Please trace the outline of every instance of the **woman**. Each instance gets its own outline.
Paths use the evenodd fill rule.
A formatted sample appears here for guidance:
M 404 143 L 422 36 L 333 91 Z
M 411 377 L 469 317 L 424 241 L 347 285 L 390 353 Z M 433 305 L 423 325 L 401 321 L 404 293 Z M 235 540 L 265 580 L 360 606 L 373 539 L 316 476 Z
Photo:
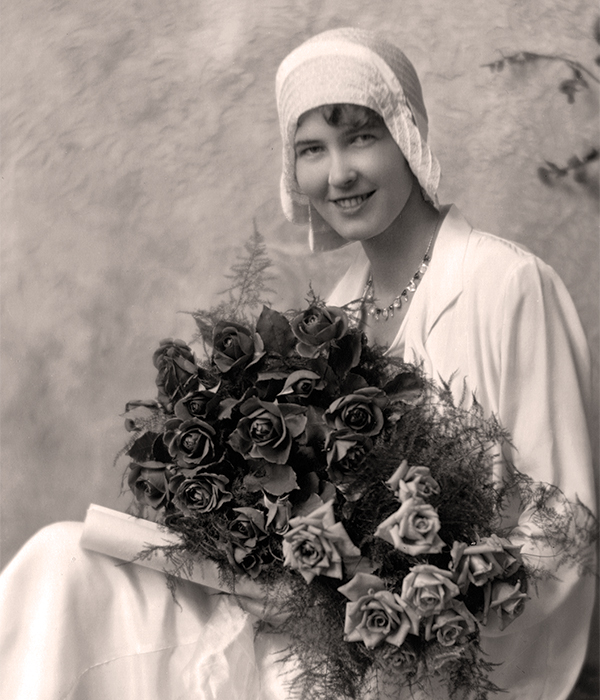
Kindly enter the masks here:
M 409 362 L 421 364 L 428 375 L 451 383 L 456 399 L 474 395 L 487 414 L 494 413 L 510 433 L 515 447 L 508 456 L 518 469 L 536 480 L 558 485 L 570 500 L 578 497 L 593 509 L 594 489 L 586 415 L 589 386 L 589 361 L 585 339 L 571 300 L 554 271 L 530 253 L 512 243 L 472 229 L 455 207 L 438 207 L 436 191 L 441 171 L 427 144 L 427 116 L 417 75 L 405 55 L 381 36 L 354 29 L 329 30 L 305 43 L 285 59 L 278 72 L 277 87 L 283 149 L 282 203 L 290 220 L 309 223 L 311 247 L 327 250 L 359 240 L 363 252 L 332 293 L 329 302 L 339 306 L 361 298 L 362 320 L 369 336 Z M 512 698 L 565 698 L 575 682 L 584 657 L 593 596 L 593 580 L 578 579 L 576 570 L 559 570 L 560 579 L 542 583 L 520 619 L 504 631 L 485 627 L 482 646 L 490 661 L 500 663 L 490 678 Z M 511 539 L 532 556 L 536 553 L 534 517 L 527 511 L 514 518 Z M 542 565 L 552 572 L 554 564 L 552 555 Z M 503 465 L 497 465 L 497 477 L 503 476 Z
M 555 274 L 535 257 L 512 244 L 471 229 L 456 209 L 438 206 L 439 167 L 427 144 L 427 119 L 418 78 L 404 54 L 375 34 L 350 29 L 327 32 L 299 47 L 281 65 L 276 83 L 284 152 L 281 196 L 285 214 L 294 222 L 308 223 L 313 249 L 329 249 L 358 240 L 364 253 L 337 286 L 330 300 L 337 305 L 359 301 L 365 329 L 372 341 L 389 346 L 389 352 L 423 364 L 430 376 L 451 381 L 460 398 L 465 384 L 487 411 L 496 413 L 515 438 L 514 463 L 534 478 L 556 484 L 569 496 L 591 504 L 593 487 L 585 419 L 588 363 L 585 341 L 569 296 Z M 286 643 L 275 635 L 254 637 L 254 616 L 243 611 L 231 597 L 182 581 L 174 604 L 161 574 L 80 548 L 81 526 L 68 522 L 44 529 L 25 546 L 2 577 L 3 691 L 10 700 L 74 698 L 137 700 L 214 698 L 220 700 L 285 698 L 283 669 L 270 654 Z M 504 633 L 490 626 L 483 644 L 491 662 L 500 663 L 491 680 L 507 690 L 504 698 L 565 698 L 576 679 L 585 651 L 593 589 L 591 580 L 580 580 L 574 571 L 560 572 L 561 580 L 545 581 L 523 615 Z M 532 551 L 535 526 L 527 513 L 515 518 L 512 539 Z

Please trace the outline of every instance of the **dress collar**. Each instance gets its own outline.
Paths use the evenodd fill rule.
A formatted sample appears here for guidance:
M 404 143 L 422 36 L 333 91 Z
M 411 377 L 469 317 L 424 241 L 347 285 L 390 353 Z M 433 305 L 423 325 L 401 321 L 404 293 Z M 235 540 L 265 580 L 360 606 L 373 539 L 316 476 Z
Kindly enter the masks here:
M 398 342 L 400 334 L 413 331 L 419 332 L 424 339 L 442 313 L 448 308 L 463 291 L 463 269 L 469 238 L 472 228 L 455 205 L 446 205 L 439 210 L 446 215 L 439 231 L 428 269 L 414 295 L 407 315 L 397 337 L 390 347 L 391 351 Z M 342 306 L 361 297 L 369 274 L 369 263 L 361 251 L 330 297 L 329 303 L 336 306 Z

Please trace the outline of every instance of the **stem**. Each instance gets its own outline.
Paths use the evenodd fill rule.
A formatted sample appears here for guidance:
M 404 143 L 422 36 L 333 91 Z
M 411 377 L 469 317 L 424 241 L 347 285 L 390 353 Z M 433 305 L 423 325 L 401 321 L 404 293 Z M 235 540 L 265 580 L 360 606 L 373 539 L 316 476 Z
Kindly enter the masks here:
M 575 73 L 579 72 L 585 74 L 597 83 L 600 83 L 600 79 L 587 68 L 579 62 L 562 56 L 550 54 L 541 54 L 533 52 L 528 52 L 524 51 L 513 54 L 507 56 L 503 55 L 501 61 L 517 63 L 524 63 L 530 60 L 540 59 L 554 61 L 559 61 L 564 63 L 570 67 Z M 497 66 L 500 61 L 483 64 L 481 67 L 487 67 L 491 68 Z

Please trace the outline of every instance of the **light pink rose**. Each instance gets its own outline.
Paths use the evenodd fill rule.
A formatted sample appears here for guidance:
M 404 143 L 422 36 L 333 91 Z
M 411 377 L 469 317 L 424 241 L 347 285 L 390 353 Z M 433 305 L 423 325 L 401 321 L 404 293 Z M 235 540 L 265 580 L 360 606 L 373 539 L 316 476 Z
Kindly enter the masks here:
M 438 553 L 443 549 L 444 543 L 437 534 L 440 528 L 440 523 L 438 515 L 434 508 L 420 499 L 410 498 L 402 504 L 400 508 L 379 525 L 374 534 L 379 537 L 391 543 L 396 549 L 412 556 L 421 554 Z
M 298 571 L 309 584 L 315 576 L 320 575 L 342 579 L 344 568 L 353 574 L 361 564 L 361 550 L 353 544 L 341 522 L 335 522 L 332 501 L 328 501 L 307 515 L 290 519 L 289 524 L 290 528 L 284 536 L 282 545 L 285 565 Z
M 424 564 L 412 567 L 408 575 L 403 579 L 401 597 L 415 609 L 421 617 L 428 617 L 441 613 L 448 605 L 450 601 L 461 593 L 458 587 L 452 580 L 452 573 L 432 565 Z
M 383 642 L 399 647 L 403 644 L 408 634 L 418 635 L 418 617 L 410 607 L 399 595 L 386 590 L 384 582 L 376 576 L 359 572 L 349 583 L 337 589 L 352 601 L 347 604 L 344 632 L 344 640 L 350 642 L 363 642 L 367 648 L 375 648 Z
M 421 498 L 426 501 L 430 496 L 439 494 L 440 490 L 439 484 L 432 478 L 429 467 L 421 466 L 415 466 L 409 467 L 406 458 L 386 483 L 400 502 L 404 502 L 410 498 Z

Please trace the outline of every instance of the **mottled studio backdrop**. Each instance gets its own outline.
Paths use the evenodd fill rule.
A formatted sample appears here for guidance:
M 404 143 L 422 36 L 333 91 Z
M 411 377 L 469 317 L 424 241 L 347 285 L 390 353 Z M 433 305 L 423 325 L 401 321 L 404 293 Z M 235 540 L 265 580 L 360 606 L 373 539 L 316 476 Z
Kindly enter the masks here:
M 548 159 L 561 167 L 597 146 L 598 84 L 588 74 L 572 105 L 558 87 L 574 73 L 558 56 L 576 60 L 598 77 L 595 2 L 578 0 L 471 0 L 71 0 L 7 0 L 3 3 L 2 72 L 2 402 L 1 471 L 3 563 L 39 527 L 58 519 L 82 519 L 89 501 L 123 509 L 127 499 L 119 499 L 120 473 L 111 466 L 125 435 L 120 415 L 128 399 L 155 398 L 151 354 L 161 337 L 176 336 L 189 340 L 194 332 L 192 318 L 178 312 L 213 304 L 226 284 L 222 277 L 256 224 L 265 237 L 275 266 L 279 308 L 301 304 L 309 281 L 324 296 L 349 259 L 338 253 L 314 258 L 307 253 L 304 231 L 285 222 L 278 208 L 279 140 L 272 85 L 278 62 L 299 42 L 321 30 L 348 24 L 391 30 L 421 75 L 431 123 L 431 141 L 443 167 L 442 202 L 456 201 L 473 224 L 524 243 L 557 268 L 573 295 L 598 364 L 598 167 L 591 162 L 585 183 L 565 176 L 552 188 L 541 183 L 536 169 Z M 551 56 L 493 71 L 483 65 L 522 50 Z

